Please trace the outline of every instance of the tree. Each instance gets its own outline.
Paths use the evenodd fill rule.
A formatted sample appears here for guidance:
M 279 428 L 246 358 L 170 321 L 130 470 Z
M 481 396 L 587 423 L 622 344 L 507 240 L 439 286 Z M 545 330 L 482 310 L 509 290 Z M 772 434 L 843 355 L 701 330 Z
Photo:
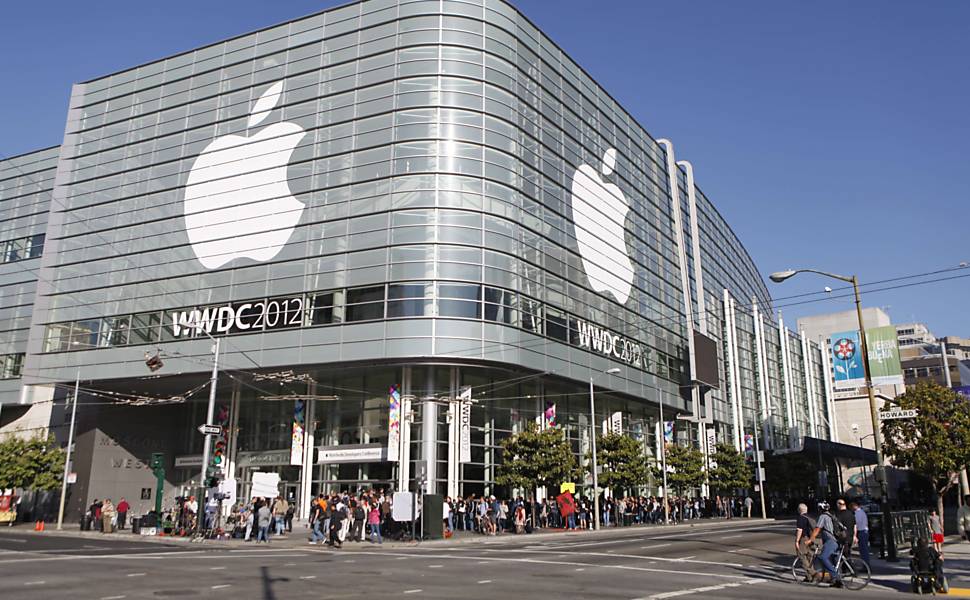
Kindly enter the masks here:
M 628 435 L 616 433 L 610 433 L 602 436 L 597 436 L 597 461 L 601 472 L 598 476 L 598 482 L 600 486 L 629 493 L 638 487 L 648 482 L 649 468 L 643 449 L 643 444 Z M 586 456 L 591 468 L 591 453 Z
M 930 382 L 921 382 L 887 404 L 892 408 L 915 409 L 919 412 L 916 417 L 907 419 L 894 419 L 882 421 L 883 452 L 891 458 L 895 466 L 909 468 L 931 480 L 937 497 L 937 508 L 942 520 L 943 514 L 943 497 L 957 481 L 957 473 L 970 463 L 970 409 L 966 399 L 956 392 Z
M 527 429 L 502 441 L 502 463 L 497 466 L 496 482 L 501 485 L 525 489 L 533 501 L 536 487 L 558 486 L 562 482 L 572 481 L 580 476 L 577 460 L 561 429 L 551 428 L 540 431 L 536 423 L 529 423 Z
M 58 488 L 61 484 L 65 458 L 65 451 L 59 447 L 52 436 L 27 439 L 11 436 L 0 443 L 0 489 L 9 488 L 17 488 L 37 490 L 50 490 Z
M 670 445 L 666 447 L 667 485 L 676 491 L 677 495 L 684 496 L 689 490 L 700 486 L 704 480 L 703 464 L 704 460 L 703 455 L 697 448 L 675 445 Z M 654 470 L 655 477 L 659 478 L 663 476 L 662 468 L 659 464 Z
M 708 482 L 712 489 L 722 493 L 739 488 L 746 489 L 750 487 L 753 477 L 753 471 L 742 453 L 738 452 L 733 446 L 723 443 L 717 443 L 714 454 L 710 458 L 712 463 L 717 465 L 708 471 Z

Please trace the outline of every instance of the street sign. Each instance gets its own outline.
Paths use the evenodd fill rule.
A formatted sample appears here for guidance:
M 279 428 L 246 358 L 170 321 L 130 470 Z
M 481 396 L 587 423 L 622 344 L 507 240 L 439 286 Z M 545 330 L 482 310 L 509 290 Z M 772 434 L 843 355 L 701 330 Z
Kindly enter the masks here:
M 918 409 L 893 409 L 889 410 L 880 411 L 879 416 L 879 420 L 906 419 L 918 417 Z
M 218 425 L 204 424 L 197 428 L 200 433 L 204 435 L 215 436 L 222 434 L 222 427 Z

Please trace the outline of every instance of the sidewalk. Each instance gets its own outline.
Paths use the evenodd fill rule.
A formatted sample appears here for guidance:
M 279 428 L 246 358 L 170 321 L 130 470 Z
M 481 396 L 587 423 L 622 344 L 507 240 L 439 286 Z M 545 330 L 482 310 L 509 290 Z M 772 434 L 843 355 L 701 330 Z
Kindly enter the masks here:
M 943 568 L 951 589 L 949 595 L 959 597 L 970 597 L 970 543 L 958 536 L 948 536 L 943 548 L 944 562 Z M 874 556 L 872 560 L 873 580 L 879 579 L 881 574 L 888 574 L 894 582 L 899 582 L 908 592 L 910 569 L 909 548 L 900 548 L 898 555 L 898 562 L 887 562 Z
M 507 533 L 496 536 L 484 536 L 475 532 L 457 531 L 451 539 L 444 539 L 401 542 L 385 539 L 383 546 L 366 542 L 346 542 L 344 547 L 362 548 L 403 548 L 419 546 L 443 546 L 472 544 L 491 545 L 508 541 L 550 541 L 581 536 L 600 537 L 633 536 L 652 531 L 662 531 L 689 530 L 695 528 L 729 529 L 736 527 L 774 524 L 778 521 L 754 518 L 750 519 L 737 518 L 732 520 L 720 519 L 701 519 L 685 523 L 666 525 L 639 525 L 606 528 L 599 531 L 550 529 L 538 530 L 531 534 L 518 535 Z M 100 541 L 143 541 L 147 543 L 170 544 L 193 544 L 192 537 L 133 535 L 129 529 L 106 535 L 97 531 L 81 531 L 78 523 L 65 523 L 62 530 L 56 530 L 54 524 L 48 524 L 43 532 L 34 532 L 30 523 L 21 523 L 15 529 L 18 534 L 86 539 L 96 539 Z M 292 532 L 283 536 L 271 535 L 269 545 L 285 548 L 308 547 L 310 531 L 305 521 L 294 521 Z M 203 543 L 207 546 L 227 548 L 255 547 L 255 543 L 237 539 L 222 540 L 206 539 Z

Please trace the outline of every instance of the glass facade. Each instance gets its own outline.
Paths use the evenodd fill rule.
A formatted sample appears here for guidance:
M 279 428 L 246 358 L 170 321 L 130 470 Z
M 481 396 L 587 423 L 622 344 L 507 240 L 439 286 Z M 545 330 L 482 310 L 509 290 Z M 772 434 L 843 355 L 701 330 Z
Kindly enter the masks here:
M 763 428 L 770 447 L 820 427 L 825 403 L 818 349 L 774 322 L 768 292 L 748 253 L 665 140 L 655 140 L 583 70 L 525 17 L 501 0 L 366 0 L 75 85 L 62 147 L 44 152 L 46 192 L 58 208 L 39 229 L 0 230 L 0 249 L 24 259 L 43 248 L 34 311 L 25 313 L 31 329 L 23 365 L 28 391 L 73 378 L 78 367 L 91 381 L 127 381 L 148 391 L 154 386 L 139 376 L 143 353 L 164 355 L 171 392 L 178 392 L 173 372 L 200 375 L 211 365 L 206 334 L 225 336 L 222 359 L 232 378 L 220 382 L 219 400 L 234 408 L 234 452 L 240 456 L 287 450 L 293 400 L 266 400 L 267 391 L 246 378 L 257 372 L 291 369 L 312 375 L 317 394 L 338 398 L 314 401 L 313 440 L 323 446 L 387 444 L 387 387 L 400 384 L 410 397 L 455 397 L 460 386 L 472 386 L 486 400 L 473 408 L 472 460 L 453 472 L 447 407 L 424 401 L 414 415 L 408 461 L 427 466 L 435 486 L 459 482 L 470 491 L 491 489 L 499 443 L 553 405 L 577 454 L 585 454 L 590 428 L 620 412 L 623 430 L 641 439 L 652 456 L 660 402 L 672 415 L 690 413 L 692 328 L 718 341 L 721 385 L 701 398 L 720 440 L 740 446 L 751 427 Z M 364 481 L 394 482 L 389 462 L 316 464 L 309 476 L 318 488 Z M 617 366 L 621 373 L 597 379 L 604 398 L 591 425 L 587 411 L 589 379 Z M 678 436 L 696 442 L 703 438 L 699 425 L 678 425 Z M 182 417 L 193 423 L 203 408 L 193 400 Z M 195 453 L 200 440 L 189 435 L 179 452 Z M 501 379 L 532 378 L 504 388 Z
M 0 403 L 19 402 L 24 361 L 26 355 L 41 256 L 43 251 L 59 149 L 55 147 L 0 160 Z

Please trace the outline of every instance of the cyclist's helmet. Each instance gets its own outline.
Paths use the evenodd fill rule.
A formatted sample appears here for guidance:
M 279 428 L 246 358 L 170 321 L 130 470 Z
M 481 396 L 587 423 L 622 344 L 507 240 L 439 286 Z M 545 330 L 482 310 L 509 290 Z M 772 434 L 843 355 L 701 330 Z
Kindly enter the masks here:
M 818 508 L 822 511 L 828 511 L 830 508 L 830 504 L 826 501 L 822 501 L 818 503 Z

